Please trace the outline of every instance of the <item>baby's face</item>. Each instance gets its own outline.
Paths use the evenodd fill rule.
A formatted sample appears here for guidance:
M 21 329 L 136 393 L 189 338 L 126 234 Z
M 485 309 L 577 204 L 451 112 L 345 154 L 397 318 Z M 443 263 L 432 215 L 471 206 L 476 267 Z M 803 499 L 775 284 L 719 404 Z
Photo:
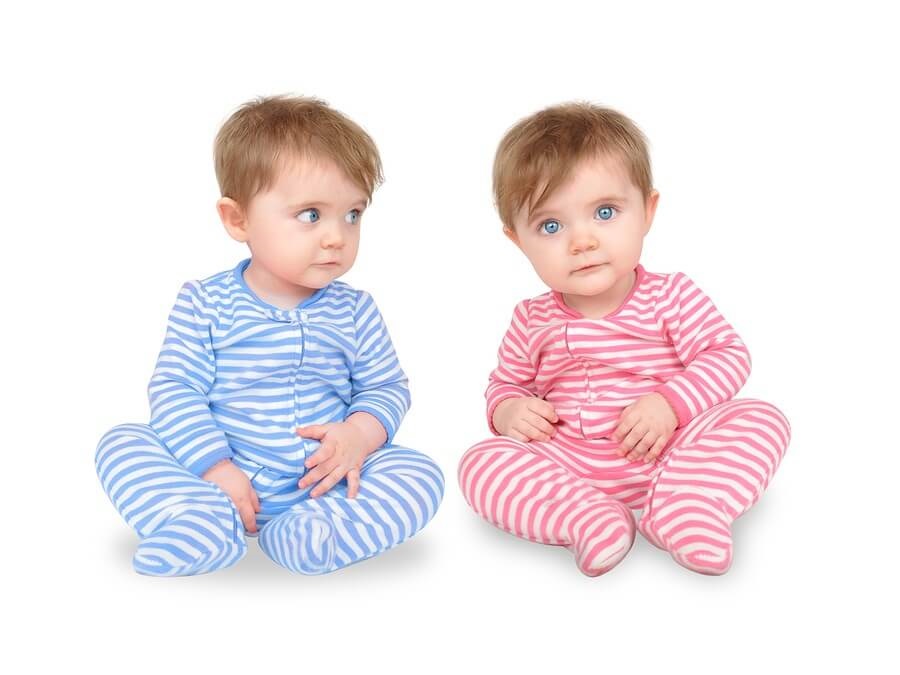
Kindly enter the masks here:
M 639 262 L 644 237 L 651 225 L 658 196 L 654 191 L 646 200 L 621 162 L 614 158 L 601 157 L 583 161 L 533 214 L 523 208 L 514 218 L 514 230 L 505 232 L 527 256 L 542 280 L 552 289 L 568 295 L 590 297 L 602 295 L 633 270 Z
M 360 235 L 360 223 L 367 201 L 366 193 L 329 159 L 295 158 L 282 167 L 271 187 L 253 197 L 247 208 L 247 241 L 252 253 L 254 265 L 261 265 L 271 274 L 285 282 L 304 289 L 320 289 L 349 270 L 356 258 Z

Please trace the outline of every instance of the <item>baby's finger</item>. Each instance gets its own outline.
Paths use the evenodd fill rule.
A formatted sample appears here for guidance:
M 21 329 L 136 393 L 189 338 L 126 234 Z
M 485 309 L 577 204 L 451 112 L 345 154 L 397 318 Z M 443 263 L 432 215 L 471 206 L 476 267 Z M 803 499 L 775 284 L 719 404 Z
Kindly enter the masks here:
M 306 460 L 304 464 L 307 468 L 311 468 L 331 458 L 334 453 L 336 446 L 333 441 L 326 439 L 320 445 L 316 452 L 308 458 Z
M 625 449 L 626 455 L 626 459 L 633 461 L 642 457 L 645 451 L 644 447 L 642 446 L 642 442 L 647 433 L 647 432 L 642 436 L 635 441 L 633 446 Z
M 252 488 L 251 488 L 250 492 L 251 496 L 251 500 L 253 508 L 256 513 L 260 512 L 261 507 L 257 492 Z
M 537 429 L 547 436 L 550 437 L 554 435 L 556 430 L 552 424 L 543 417 L 535 413 L 528 413 L 523 419 L 533 427 Z
M 347 479 L 348 489 L 347 496 L 352 499 L 356 498 L 359 490 L 360 482 L 360 474 L 359 469 L 354 468 L 347 472 Z
M 625 437 L 621 443 L 621 448 L 628 450 L 632 450 L 647 433 L 645 425 L 639 424 L 632 429 Z
M 516 429 L 514 428 L 510 428 L 505 435 L 516 440 L 527 443 L 532 440 L 526 436 Z
M 295 429 L 295 433 L 299 436 L 306 438 L 320 439 L 328 432 L 328 425 L 308 425 L 310 426 L 298 427 Z
M 630 461 L 637 461 L 641 459 L 643 455 L 643 451 L 635 450 L 630 451 L 626 458 Z
M 634 451 L 639 457 L 643 457 L 645 462 L 648 461 L 645 456 L 646 454 L 656 441 L 658 436 L 652 432 L 648 431 L 644 437 L 634 446 Z
M 530 398 L 526 407 L 530 411 L 539 415 L 546 420 L 553 423 L 558 422 L 558 417 L 552 404 L 540 398 Z
M 238 505 L 238 511 L 244 527 L 247 532 L 254 533 L 257 531 L 255 514 L 249 502 L 244 502 L 240 505 Z
M 316 498 L 326 493 L 346 475 L 347 471 L 346 467 L 338 466 L 324 478 L 319 483 L 310 494 L 310 498 Z
M 545 441 L 551 439 L 548 435 L 530 423 L 525 419 L 519 419 L 516 423 L 514 428 L 523 434 L 529 442 L 533 440 L 538 440 Z
M 611 438 L 618 443 L 619 443 L 631 432 L 635 425 L 635 421 L 630 418 L 631 417 L 623 414 L 620 418 L 618 425 L 611 435 Z
M 655 461 L 659 456 L 666 444 L 668 439 L 665 438 L 665 436 L 661 436 L 656 442 L 651 449 L 647 454 L 646 459 L 648 461 Z
M 318 465 L 303 476 L 298 483 L 298 488 L 303 489 L 314 484 L 327 475 L 336 467 L 338 463 L 334 458 Z

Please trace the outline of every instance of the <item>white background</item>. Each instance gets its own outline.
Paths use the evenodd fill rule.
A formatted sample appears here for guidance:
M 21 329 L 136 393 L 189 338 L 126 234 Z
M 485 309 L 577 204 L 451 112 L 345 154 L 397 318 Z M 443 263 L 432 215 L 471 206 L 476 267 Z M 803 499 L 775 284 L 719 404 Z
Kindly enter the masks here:
M 142 11 L 76 4 L 1 11 L 2 140 L 4 429 L 3 671 L 92 664 L 94 672 L 369 671 L 578 672 L 759 672 L 792 667 L 885 672 L 895 667 L 898 465 L 896 263 L 898 133 L 896 24 L 861 1 L 836 10 L 823 3 L 650 5 L 554 2 L 393 7 L 381 2 L 323 10 L 325 2 L 191 7 L 151 3 Z M 265 559 L 256 545 L 236 568 L 207 576 L 169 580 L 141 577 L 130 569 L 136 537 L 114 511 L 94 475 L 93 454 L 99 436 L 116 423 L 148 421 L 145 391 L 164 333 L 165 320 L 182 281 L 209 276 L 247 256 L 218 224 L 211 148 L 216 129 L 241 102 L 274 92 L 318 95 L 365 126 L 381 149 L 387 180 L 365 218 L 360 256 L 345 281 L 371 291 L 380 305 L 412 385 L 414 403 L 396 441 L 432 454 L 447 475 L 447 497 L 433 522 L 414 540 L 380 557 L 321 578 L 294 576 Z M 580 99 L 610 105 L 633 117 L 649 137 L 661 205 L 642 260 L 650 271 L 686 271 L 709 294 L 751 348 L 755 369 L 742 394 L 771 400 L 789 416 L 795 433 L 787 458 L 761 504 L 734 526 L 736 563 L 721 579 L 693 575 L 641 539 L 616 570 L 595 580 L 580 575 L 567 551 L 515 539 L 481 521 L 466 507 L 455 481 L 456 464 L 464 450 L 487 435 L 482 393 L 515 302 L 545 290 L 525 259 L 501 234 L 490 193 L 490 166 L 499 137 L 519 118 L 551 103 Z

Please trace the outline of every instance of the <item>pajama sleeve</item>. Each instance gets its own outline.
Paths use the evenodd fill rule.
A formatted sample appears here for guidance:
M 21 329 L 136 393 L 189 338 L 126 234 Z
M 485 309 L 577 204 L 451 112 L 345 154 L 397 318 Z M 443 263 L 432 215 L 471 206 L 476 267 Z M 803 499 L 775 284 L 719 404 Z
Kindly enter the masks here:
M 519 303 L 514 310 L 510 326 L 503 338 L 498 353 L 498 365 L 489 377 L 489 383 L 485 394 L 487 405 L 487 419 L 490 430 L 496 435 L 500 435 L 494 426 L 492 420 L 493 414 L 498 404 L 510 398 L 535 396 L 534 382 L 536 367 L 529 357 L 527 345 L 528 307 L 527 300 Z
M 683 371 L 672 377 L 656 390 L 665 397 L 676 412 L 679 426 L 683 426 L 696 416 L 716 405 L 734 397 L 746 381 L 751 369 L 750 355 L 745 345 L 729 323 L 725 320 L 708 297 L 685 275 L 678 273 L 672 276 L 672 284 L 668 292 L 657 304 L 658 319 L 668 340 L 674 347 L 679 359 L 685 367 Z
M 351 372 L 351 399 L 347 417 L 356 412 L 366 412 L 376 417 L 385 429 L 387 436 L 386 444 L 391 442 L 411 403 L 408 380 L 400 365 L 383 319 L 370 294 L 360 291 L 354 315 L 356 330 L 356 356 Z
M 225 435 L 214 421 L 207 396 L 215 378 L 216 368 L 210 333 L 210 313 L 203 305 L 199 282 L 188 282 L 182 288 L 169 317 L 166 336 L 148 389 L 151 411 L 150 424 L 176 459 L 192 473 L 199 476 L 219 461 L 234 456 Z

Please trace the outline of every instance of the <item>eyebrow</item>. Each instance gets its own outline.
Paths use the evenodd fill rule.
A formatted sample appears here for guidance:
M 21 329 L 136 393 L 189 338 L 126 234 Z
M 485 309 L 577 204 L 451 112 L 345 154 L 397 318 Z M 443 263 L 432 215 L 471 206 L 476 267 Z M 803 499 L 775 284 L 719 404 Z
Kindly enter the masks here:
M 328 202 L 320 201 L 312 201 L 308 202 L 294 202 L 287 207 L 291 211 L 312 208 L 332 208 L 334 205 Z M 357 208 L 362 209 L 366 207 L 367 203 L 365 200 L 358 200 L 350 205 L 350 208 Z
M 613 203 L 626 203 L 627 199 L 623 196 L 615 195 L 610 195 L 608 196 L 598 197 L 589 201 L 590 204 Z M 554 213 L 555 209 L 549 208 L 544 208 L 530 215 L 529 220 L 536 220 L 545 217 Z

